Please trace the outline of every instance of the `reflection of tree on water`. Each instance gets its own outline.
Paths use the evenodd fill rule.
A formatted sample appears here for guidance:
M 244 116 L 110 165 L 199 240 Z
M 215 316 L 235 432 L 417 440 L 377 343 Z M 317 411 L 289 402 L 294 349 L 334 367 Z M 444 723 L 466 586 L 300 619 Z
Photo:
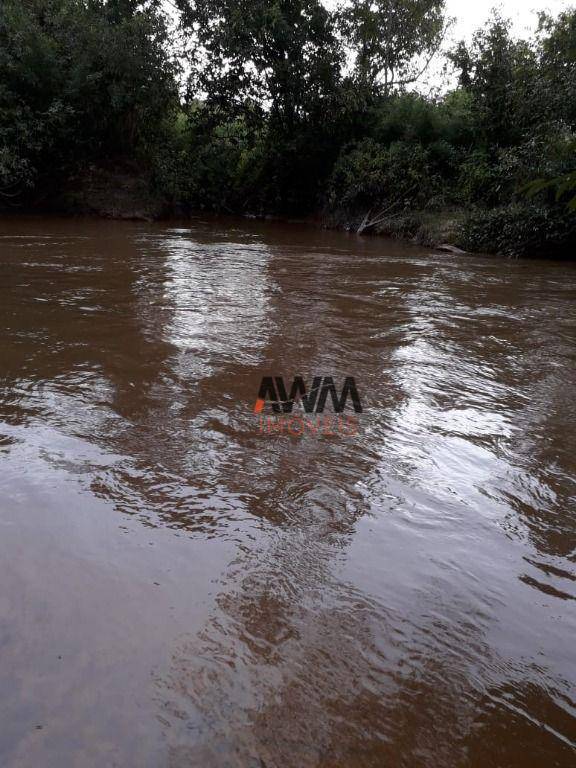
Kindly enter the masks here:
M 30 327 L 29 338 L 10 337 L 12 305 L 3 304 L 8 333 L 3 340 L 6 385 L 2 402 L 8 420 L 21 425 L 40 419 L 46 427 L 47 455 L 86 476 L 94 493 L 114 502 L 121 511 L 165 518 L 171 525 L 201 529 L 207 522 L 213 528 L 215 516 L 224 527 L 228 516 L 244 508 L 241 500 L 216 478 L 189 478 L 194 467 L 189 460 L 211 443 L 208 431 L 194 420 L 222 396 L 220 392 L 207 393 L 204 402 L 198 396 L 198 385 L 209 369 L 215 374 L 224 365 L 257 359 L 266 324 L 265 248 L 252 242 L 231 246 L 231 255 L 210 240 L 197 242 L 179 234 L 156 237 L 153 229 L 111 226 L 103 238 L 101 223 L 95 237 L 85 235 L 91 228 L 87 224 L 80 239 L 57 233 L 43 236 L 42 247 L 27 243 L 32 281 L 17 283 L 28 275 L 26 263 L 16 262 L 8 274 L 15 282 L 13 297 L 19 324 L 13 333 L 22 335 L 22 326 Z M 64 435 L 86 441 L 79 460 L 77 443 L 68 443 Z M 76 450 L 76 456 L 65 456 L 69 444 Z
M 387 467 L 401 456 L 407 471 L 416 473 L 426 485 L 449 497 L 450 493 L 479 514 L 495 518 L 512 536 L 527 535 L 535 548 L 547 558 L 551 567 L 574 549 L 576 529 L 568 512 L 575 489 L 573 477 L 576 467 L 566 439 L 574 409 L 570 407 L 571 387 L 565 387 L 569 367 L 556 362 L 552 368 L 545 361 L 571 360 L 574 344 L 569 335 L 557 336 L 558 317 L 571 305 L 574 291 L 548 272 L 545 278 L 517 264 L 510 268 L 523 276 L 510 285 L 500 279 L 487 282 L 473 264 L 467 271 L 430 263 L 425 277 L 401 295 L 407 309 L 395 325 L 398 343 L 390 363 L 403 394 L 389 421 L 378 425 L 383 449 L 382 463 Z M 568 328 L 576 322 L 576 315 L 562 319 Z M 450 476 L 450 487 L 443 480 Z
M 83 419 L 106 414 L 106 406 L 117 404 L 119 411 L 136 384 L 148 380 L 153 362 L 166 353 L 166 345 L 155 339 L 144 339 L 135 309 L 134 287 L 138 277 L 139 253 L 125 229 L 105 229 L 101 223 L 92 237 L 87 223 L 78 229 L 83 235 L 74 236 L 74 224 L 69 224 L 62 233 L 55 222 L 37 246 L 34 234 L 26 244 L 26 260 L 22 261 L 21 252 L 14 248 L 9 274 L 15 284 L 2 305 L 7 330 L 2 337 L 4 369 L 12 379 L 13 391 L 22 395 L 20 402 L 22 420 L 39 415 L 59 427 L 82 434 Z M 65 409 L 60 411 L 58 397 L 66 400 Z
M 567 760 L 566 721 L 556 734 L 539 738 L 540 729 L 558 718 L 566 720 L 566 710 L 554 703 L 568 686 L 552 672 L 498 654 L 490 635 L 501 620 L 496 591 L 451 583 L 450 575 L 429 584 L 399 560 L 407 578 L 416 578 L 415 605 L 405 604 L 400 614 L 365 590 L 339 580 L 338 572 L 354 539 L 357 520 L 375 508 L 378 515 L 386 514 L 384 498 L 394 489 L 394 506 L 403 513 L 421 499 L 460 518 L 467 508 L 482 507 L 484 496 L 470 486 L 470 477 L 449 471 L 453 487 L 439 497 L 434 491 L 445 486 L 434 474 L 456 455 L 472 468 L 480 455 L 486 475 L 479 484 L 490 484 L 502 469 L 502 459 L 493 454 L 495 436 L 508 435 L 507 386 L 498 384 L 501 372 L 485 366 L 474 343 L 467 353 L 449 316 L 471 311 L 464 301 L 432 291 L 429 297 L 448 325 L 435 328 L 433 355 L 414 359 L 420 335 L 411 326 L 413 317 L 427 309 L 425 289 L 409 315 L 389 301 L 389 316 L 397 316 L 408 343 L 403 382 L 406 396 L 397 403 L 382 396 L 387 414 L 371 432 L 372 444 L 364 437 L 351 443 L 326 446 L 306 442 L 273 441 L 261 462 L 252 453 L 257 499 L 250 508 L 277 526 L 241 548 L 220 592 L 213 618 L 199 635 L 183 640 L 175 650 L 171 674 L 158 680 L 158 700 L 174 767 L 183 764 L 221 765 L 314 766 L 399 764 L 409 754 L 411 765 L 498 765 L 498 745 L 488 748 L 479 734 L 486 733 L 494 701 L 509 689 L 535 691 L 518 717 L 518 738 L 534 742 L 534 765 L 545 758 Z M 298 366 L 313 367 L 314 353 L 307 359 L 290 340 L 276 356 L 271 349 L 271 366 L 278 367 L 294 353 Z M 324 300 L 318 326 L 335 327 L 334 304 Z M 450 560 L 450 552 L 431 546 L 423 557 Z M 368 309 L 364 326 L 357 316 L 355 327 L 361 338 L 370 326 Z M 232 483 L 249 480 L 241 461 Z M 375 436 L 381 436 L 386 463 L 382 464 Z M 471 386 L 472 377 L 480 375 L 483 391 Z M 278 286 L 286 293 L 288 278 L 279 277 Z M 533 720 L 538 708 L 545 714 L 542 723 Z M 475 600 L 488 602 L 488 611 L 480 609 Z M 457 559 L 456 570 L 472 566 Z M 491 398 L 497 415 L 489 419 Z M 432 463 L 421 460 L 429 450 Z
M 239 451 L 234 439 L 211 427 L 218 414 L 240 404 L 227 401 L 226 383 L 234 378 L 235 371 L 256 364 L 266 333 L 267 284 L 264 268 L 268 254 L 263 246 L 252 243 L 231 245 L 228 253 L 224 245 L 192 238 L 188 233 L 175 232 L 172 236 L 148 234 L 139 245 L 148 254 L 135 288 L 137 313 L 143 338 L 163 338 L 166 352 L 157 366 L 156 375 L 133 401 L 140 404 L 141 418 L 117 431 L 113 441 L 131 461 L 119 467 L 115 477 L 106 477 L 92 488 L 102 495 L 108 494 L 123 511 L 143 510 L 153 524 L 154 516 L 174 527 L 207 532 L 222 531 L 236 518 L 245 515 L 245 494 L 227 490 L 226 475 L 219 472 L 220 455 L 233 462 Z M 150 262 L 162 273 L 151 273 Z
M 483 640 L 487 618 L 476 615 L 473 606 L 445 588 L 440 593 L 433 585 L 421 592 L 415 604 L 399 615 L 362 591 L 339 580 L 331 563 L 339 559 L 342 542 L 323 544 L 317 528 L 297 538 L 294 533 L 273 537 L 272 547 L 238 559 L 230 571 L 212 620 L 198 636 L 181 640 L 175 649 L 170 673 L 157 681 L 159 712 L 173 768 L 190 764 L 209 767 L 257 765 L 308 768 L 319 766 L 444 765 L 478 766 L 570 764 L 571 706 L 538 670 L 512 666 Z M 504 738 L 502 747 L 491 735 L 498 731 L 497 714 L 509 705 L 513 710 L 515 739 Z M 522 744 L 532 744 L 531 756 L 524 761 Z M 511 762 L 501 763 L 503 753 Z
M 72 444 L 69 469 L 85 476 L 92 492 L 149 524 L 235 541 L 238 553 L 217 585 L 216 608 L 202 631 L 177 643 L 169 676 L 160 672 L 156 694 L 174 764 L 222 765 L 234 752 L 241 766 L 257 755 L 266 765 L 380 765 L 412 750 L 415 765 L 463 759 L 464 749 L 483 755 L 475 730 L 492 729 L 490 702 L 509 686 L 528 691 L 522 738 L 538 739 L 534 713 L 541 708 L 545 725 L 562 718 L 563 704 L 549 705 L 546 688 L 561 687 L 562 669 L 535 669 L 533 651 L 499 656 L 497 634 L 515 603 L 535 591 L 511 562 L 506 596 L 489 572 L 500 552 L 506 565 L 516 551 L 486 513 L 515 522 L 537 520 L 532 493 L 523 511 L 503 494 L 518 489 L 518 477 L 509 475 L 519 460 L 509 425 L 524 412 L 513 397 L 522 389 L 522 366 L 507 372 L 510 356 L 502 337 L 509 324 L 499 307 L 484 315 L 480 307 L 490 301 L 465 273 L 459 282 L 427 256 L 350 264 L 350 255 L 317 248 L 248 241 L 237 235 L 229 245 L 188 233 L 155 234 L 145 230 L 110 246 L 120 257 L 105 256 L 100 245 L 85 244 L 83 258 L 56 259 L 34 286 L 13 286 L 29 312 L 25 334 L 38 327 L 49 342 L 45 348 L 34 343 L 31 361 L 13 337 L 7 345 L 9 382 L 27 381 L 2 408 L 17 424 L 40 418 L 46 426 L 81 440 L 86 456 Z M 355 374 L 367 407 L 364 430 L 352 440 L 271 439 L 256 435 L 251 407 L 264 366 L 268 374 Z M 372 582 L 364 571 L 347 577 L 349 560 L 361 570 L 363 557 L 377 575 Z M 31 304 L 40 286 L 48 308 Z M 534 606 L 542 623 L 554 608 Z M 566 747 L 552 736 L 550 755 Z M 484 495 L 482 486 L 499 494 L 495 500 Z M 366 531 L 373 521 L 382 527 L 373 534 Z M 545 381 L 538 407 L 545 410 Z M 497 338 L 484 338 L 489 327 Z

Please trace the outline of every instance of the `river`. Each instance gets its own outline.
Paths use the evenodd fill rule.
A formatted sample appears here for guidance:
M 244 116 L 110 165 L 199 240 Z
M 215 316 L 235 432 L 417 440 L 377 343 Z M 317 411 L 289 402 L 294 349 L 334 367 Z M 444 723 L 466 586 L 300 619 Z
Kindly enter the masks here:
M 293 225 L 206 219 L 152 224 L 37 218 L 0 219 L 0 765 L 4 768 L 517 768 L 568 767 L 576 764 L 576 264 L 441 254 L 413 246 Z M 271 411 L 253 412 L 262 377 L 355 379 L 362 406 L 350 431 L 285 428 Z

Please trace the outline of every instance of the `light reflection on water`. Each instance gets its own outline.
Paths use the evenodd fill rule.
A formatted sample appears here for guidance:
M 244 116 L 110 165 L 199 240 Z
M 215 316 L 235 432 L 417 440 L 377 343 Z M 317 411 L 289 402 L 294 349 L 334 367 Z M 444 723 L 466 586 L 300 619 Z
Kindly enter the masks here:
M 288 226 L 208 221 L 176 226 L 26 219 L 2 221 L 0 240 L 0 584 L 0 723 L 1 766 L 296 766 L 569 766 L 574 763 L 575 726 L 575 428 L 576 274 L 573 265 L 440 255 L 408 246 Z M 366 409 L 354 438 L 262 436 L 251 410 L 262 375 L 355 375 Z

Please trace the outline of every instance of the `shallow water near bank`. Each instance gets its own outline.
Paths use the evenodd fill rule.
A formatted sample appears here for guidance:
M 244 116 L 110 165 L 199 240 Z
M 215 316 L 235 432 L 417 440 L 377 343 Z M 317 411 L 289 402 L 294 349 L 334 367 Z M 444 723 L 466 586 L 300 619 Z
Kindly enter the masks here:
M 572 767 L 576 758 L 576 409 L 576 265 L 441 254 L 397 243 L 287 225 L 208 220 L 151 224 L 26 218 L 0 220 L 0 764 L 5 768 L 322 767 Z M 354 435 L 262 434 L 253 407 L 263 375 L 355 377 L 364 407 Z

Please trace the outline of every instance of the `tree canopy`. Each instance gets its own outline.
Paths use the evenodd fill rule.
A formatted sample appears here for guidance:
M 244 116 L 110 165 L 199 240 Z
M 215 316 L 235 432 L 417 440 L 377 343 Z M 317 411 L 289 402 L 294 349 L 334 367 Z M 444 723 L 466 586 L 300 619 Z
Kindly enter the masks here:
M 405 235 L 421 234 L 424 217 L 449 210 L 459 222 L 459 242 L 473 248 L 518 253 L 556 244 L 571 248 L 575 217 L 571 211 L 576 169 L 576 12 L 570 9 L 554 17 L 542 12 L 537 33 L 526 40 L 513 36 L 510 23 L 497 13 L 469 39 L 446 52 L 444 0 L 344 0 L 330 7 L 317 0 L 5 0 L 0 4 L 0 205 L 25 206 L 67 185 L 67 179 L 90 165 L 128 159 L 144 172 L 155 193 L 178 211 L 205 209 L 266 215 L 323 213 L 330 220 L 366 230 L 387 227 Z M 436 55 L 457 74 L 458 85 L 435 95 L 422 95 L 416 86 Z

